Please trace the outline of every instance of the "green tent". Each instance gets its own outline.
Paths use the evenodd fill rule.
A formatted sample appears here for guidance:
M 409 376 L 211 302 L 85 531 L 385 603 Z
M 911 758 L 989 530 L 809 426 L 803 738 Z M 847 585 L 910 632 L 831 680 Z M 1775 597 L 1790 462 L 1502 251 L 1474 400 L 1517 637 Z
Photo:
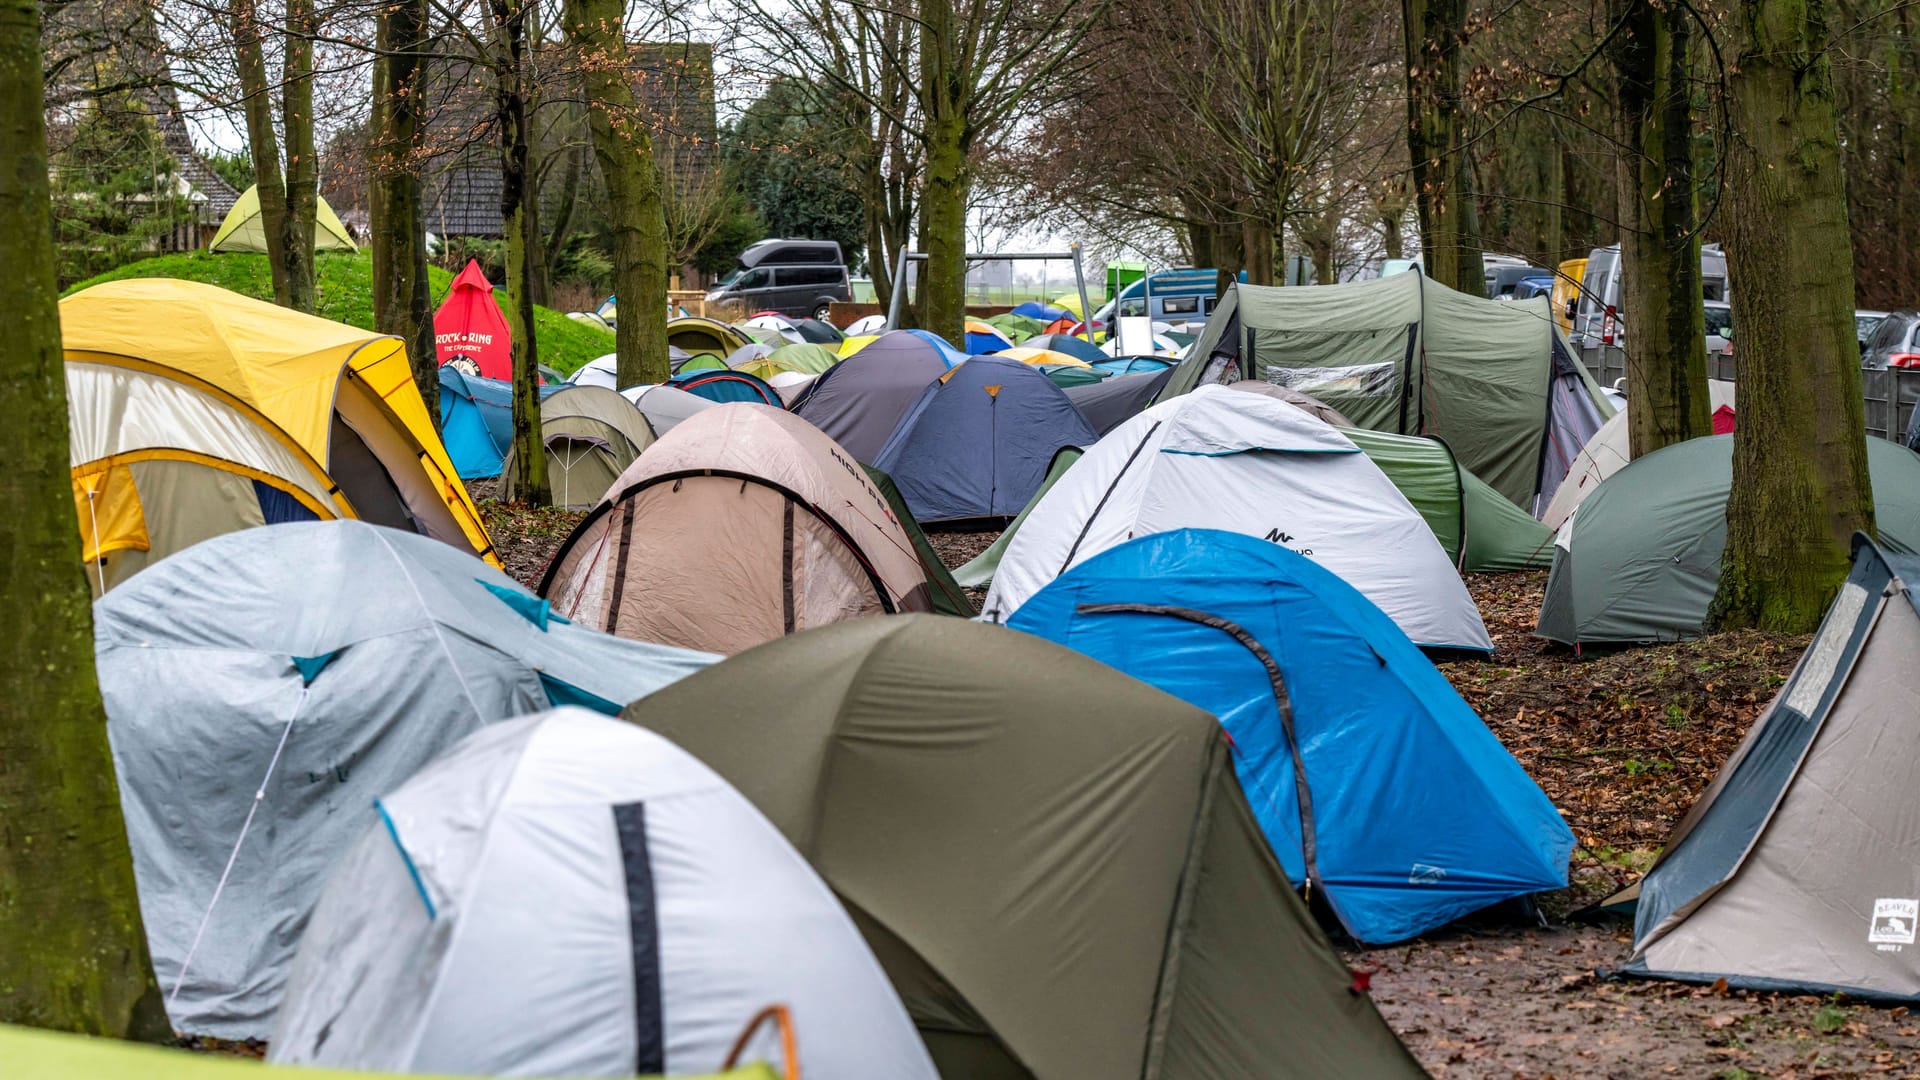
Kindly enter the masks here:
M 1085 453 L 1080 447 L 1066 447 L 1057 451 L 1041 484 L 1022 510 L 985 551 L 966 564 L 953 571 L 953 579 L 964 587 L 984 587 L 989 584 L 1009 544 L 1030 513 L 1068 468 Z
M 723 358 L 708 352 L 694 352 L 674 370 L 674 374 L 707 370 L 727 370 L 727 366 Z
M 869 466 L 862 466 L 870 479 L 881 492 L 913 546 L 926 578 L 934 612 L 943 614 L 971 618 L 978 614 L 974 604 L 930 544 L 924 531 L 913 516 L 894 482 L 885 471 Z
M 107 1077 L 146 1080 L 374 1080 L 387 1074 L 264 1064 L 252 1059 L 151 1046 L 110 1039 L 0 1025 L 0 1075 L 9 1080 L 96 1080 Z M 719 1080 L 780 1080 L 774 1070 L 761 1063 L 710 1077 Z
M 786 344 L 775 348 L 766 359 L 788 370 L 808 374 L 822 374 L 842 359 L 836 350 L 820 344 L 803 343 L 799 344 Z
M 248 188 L 234 204 L 210 244 L 208 249 L 213 253 L 244 252 L 263 253 L 267 251 L 265 229 L 256 185 Z M 343 224 L 324 198 L 319 198 L 316 206 L 314 235 L 316 251 L 358 251 L 357 247 Z
M 1350 283 L 1288 287 L 1231 286 L 1160 396 L 1161 401 L 1207 383 L 1253 379 L 1274 382 L 1319 398 L 1368 430 L 1444 437 L 1465 467 L 1518 507 L 1530 512 L 1550 500 L 1576 455 L 1614 410 L 1565 342 L 1544 297 L 1526 301 L 1491 301 L 1470 297 L 1414 273 Z
M 1055 386 L 1063 388 L 1086 385 L 1102 382 L 1112 374 L 1104 370 L 1088 367 L 1079 367 L 1063 364 L 1038 365 L 1040 369 Z
M 1129 1077 L 1135 1080 L 1424 1076 L 1297 898 L 1261 832 L 1234 773 L 1233 750 L 1214 717 L 1096 661 L 1036 637 L 976 621 L 912 615 L 841 622 L 755 647 L 630 705 L 622 715 L 663 735 L 708 764 L 764 812 L 841 898 L 900 994 L 943 1077 L 985 1080 Z
M 1027 316 L 1006 313 L 983 320 L 998 329 L 1016 346 L 1028 339 L 1044 332 L 1047 324 Z
M 1447 443 L 1437 438 L 1399 435 L 1354 428 L 1340 428 L 1388 477 L 1426 521 L 1455 565 L 1465 572 L 1492 572 L 1546 568 L 1552 559 L 1553 533 L 1491 488 L 1458 462 Z
M 584 510 L 597 503 L 627 466 L 655 440 L 652 429 L 637 407 L 617 391 L 598 385 L 565 385 L 542 401 L 540 408 L 542 439 L 546 449 L 547 478 L 554 506 Z M 515 452 L 509 449 L 501 468 L 501 497 L 509 502 L 520 500 L 514 481 L 516 467 Z
M 1718 584 L 1726 536 L 1726 507 L 1732 484 L 1732 434 L 1687 440 L 1639 457 L 1603 481 L 1578 507 L 1556 538 L 1550 573 L 1535 635 L 1574 646 L 1680 640 L 1699 636 Z M 1879 545 L 1900 555 L 1920 551 L 1920 456 L 1894 442 L 1868 437 L 1866 443 Z

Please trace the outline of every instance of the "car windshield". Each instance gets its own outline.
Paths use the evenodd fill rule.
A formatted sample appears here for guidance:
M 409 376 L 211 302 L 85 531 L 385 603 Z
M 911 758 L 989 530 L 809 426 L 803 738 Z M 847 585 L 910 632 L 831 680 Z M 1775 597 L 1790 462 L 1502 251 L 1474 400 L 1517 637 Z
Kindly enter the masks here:
M 720 277 L 716 283 L 717 286 L 722 287 L 734 284 L 742 275 L 746 273 L 748 268 L 741 266 L 736 266 Z

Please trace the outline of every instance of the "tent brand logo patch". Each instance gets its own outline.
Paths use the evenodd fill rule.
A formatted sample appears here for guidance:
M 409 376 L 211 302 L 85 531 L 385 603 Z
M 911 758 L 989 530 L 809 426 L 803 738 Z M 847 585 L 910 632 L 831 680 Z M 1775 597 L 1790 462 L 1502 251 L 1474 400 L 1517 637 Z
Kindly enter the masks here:
M 1409 884 L 1422 885 L 1438 884 L 1447 876 L 1445 870 L 1440 867 L 1416 862 L 1412 865 L 1409 880 Z
M 1284 546 L 1288 545 L 1295 540 L 1294 536 L 1278 528 L 1273 528 L 1263 537 L 1266 541 Z M 1298 554 L 1311 556 L 1314 552 L 1310 549 L 1295 549 Z
M 1875 901 L 1873 917 L 1868 939 L 1870 943 L 1901 945 L 1914 943 L 1916 939 L 1916 922 L 1920 915 L 1920 900 L 1882 898 Z

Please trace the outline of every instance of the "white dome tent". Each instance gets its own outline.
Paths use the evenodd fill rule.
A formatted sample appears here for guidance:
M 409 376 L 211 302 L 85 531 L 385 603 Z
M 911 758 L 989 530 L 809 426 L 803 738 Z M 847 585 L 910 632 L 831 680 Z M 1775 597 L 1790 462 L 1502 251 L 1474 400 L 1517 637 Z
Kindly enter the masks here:
M 464 1075 L 608 1077 L 717 1070 L 749 1020 L 769 1005 L 784 1004 L 792 1019 L 802 1077 L 934 1078 L 934 1067 L 885 973 L 830 890 L 760 812 L 708 767 L 655 733 L 580 709 L 559 709 L 491 727 L 466 739 L 366 813 L 363 837 L 337 867 L 302 944 L 270 1055 L 274 1062 Z
M 990 618 L 1005 619 L 1039 589 L 1074 565 L 1133 537 L 1182 528 L 1211 528 L 1257 536 L 1287 546 L 1339 575 L 1389 615 L 1415 643 L 1428 648 L 1492 651 L 1491 641 L 1471 598 L 1431 529 L 1385 474 L 1342 433 L 1286 402 L 1216 386 L 1204 386 L 1141 412 L 1104 436 L 1035 503 L 1004 553 L 982 610 Z

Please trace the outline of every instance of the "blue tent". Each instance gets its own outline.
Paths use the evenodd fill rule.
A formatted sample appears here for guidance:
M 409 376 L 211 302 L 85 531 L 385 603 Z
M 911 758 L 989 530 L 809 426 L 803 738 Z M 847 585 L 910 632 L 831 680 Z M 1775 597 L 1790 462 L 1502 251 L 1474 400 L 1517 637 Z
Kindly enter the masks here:
M 1054 455 L 1063 445 L 1088 446 L 1098 437 L 1064 393 L 1039 370 L 1016 360 L 977 356 L 928 385 L 898 423 L 872 464 L 891 476 L 917 521 L 922 523 L 1012 517 L 1023 509 L 1043 480 Z
M 696 370 L 674 375 L 669 384 L 685 391 L 718 403 L 746 402 L 770 405 L 775 408 L 784 408 L 784 403 L 777 390 L 759 378 L 744 372 L 728 370 Z
M 1060 319 L 1073 317 L 1071 312 L 1037 301 L 1027 301 L 1012 308 L 1010 314 L 1036 319 L 1043 323 L 1050 323 Z
M 1013 342 L 1002 332 L 989 324 L 969 319 L 964 337 L 965 351 L 970 356 L 991 354 L 1013 346 Z
M 1055 333 L 1037 335 L 1023 342 L 1021 347 L 1047 349 L 1086 363 L 1096 365 L 1109 359 L 1098 347 L 1081 337 L 1073 335 Z
M 504 456 L 512 442 L 511 383 L 464 374 L 449 364 L 439 368 L 440 391 L 439 400 L 442 439 L 462 480 L 491 478 L 500 475 Z M 539 387 L 542 400 L 567 387 L 565 382 L 547 383 Z
M 1008 625 L 1068 646 L 1214 713 L 1233 740 L 1237 773 L 1269 841 L 1293 882 L 1325 897 L 1350 934 L 1370 944 L 1404 940 L 1503 899 L 1565 886 L 1574 838 L 1550 802 L 1447 681 L 1386 615 L 1345 582 L 1307 557 L 1256 537 L 1213 530 L 1179 530 L 1141 537 L 1099 554 L 1055 579 L 1016 611 Z
M 864 348 L 860 352 L 878 349 L 884 353 L 898 351 L 903 353 L 916 350 L 923 352 L 930 348 L 933 354 L 939 356 L 949 369 L 968 360 L 968 354 L 955 347 L 940 336 L 929 331 L 916 329 L 889 332 Z
M 1153 373 L 1172 369 L 1178 363 L 1174 359 L 1149 356 L 1136 356 L 1109 358 L 1103 356 L 1099 361 L 1090 361 L 1096 369 L 1109 372 L 1117 376 Z

